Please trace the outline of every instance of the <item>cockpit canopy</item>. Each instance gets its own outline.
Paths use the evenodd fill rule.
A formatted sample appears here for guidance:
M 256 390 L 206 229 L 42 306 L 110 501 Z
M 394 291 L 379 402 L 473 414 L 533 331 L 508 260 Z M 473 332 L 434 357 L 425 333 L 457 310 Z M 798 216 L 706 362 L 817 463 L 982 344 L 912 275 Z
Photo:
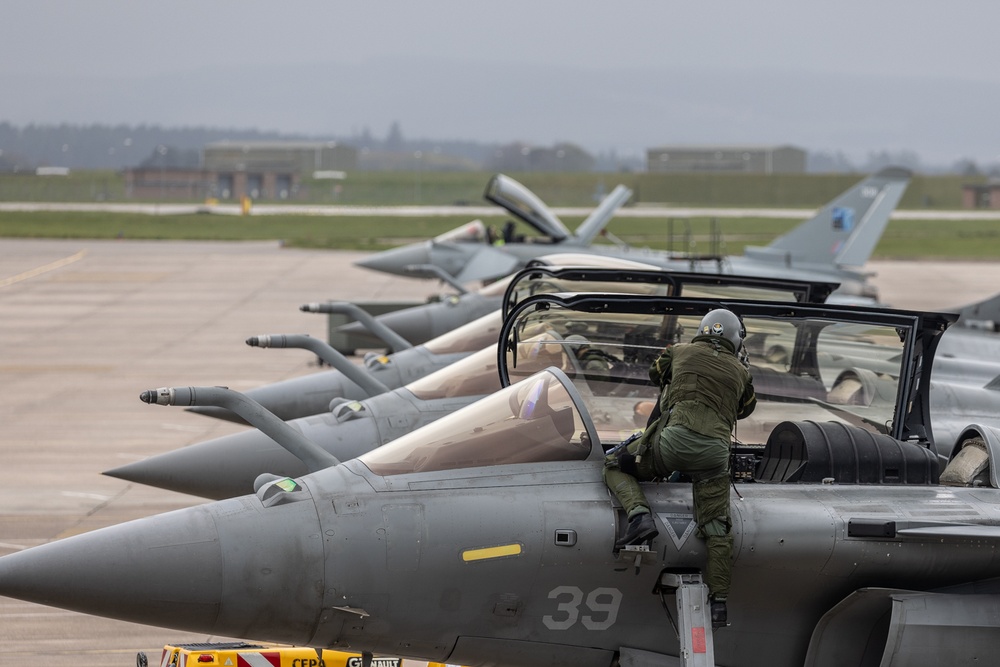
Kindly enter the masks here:
M 655 296 L 683 296 L 695 298 L 712 298 L 728 300 L 753 300 L 822 303 L 838 287 L 838 283 L 720 274 L 692 273 L 666 270 L 650 267 L 635 269 L 590 264 L 584 261 L 572 266 L 531 264 L 508 279 L 503 301 L 503 318 L 507 316 L 517 303 L 533 295 L 578 292 L 625 293 Z
M 926 445 L 929 439 L 926 394 L 934 346 L 952 316 L 902 311 L 865 311 L 848 307 L 591 294 L 533 296 L 518 306 L 504 325 L 497 358 L 504 388 L 357 459 L 375 474 L 385 476 L 511 464 L 545 462 L 600 461 L 605 451 L 644 424 L 647 408 L 659 392 L 648 380 L 648 364 L 666 344 L 691 341 L 703 314 L 722 305 L 742 317 L 748 333 L 746 341 L 759 404 L 753 416 L 740 422 L 734 435 L 738 442 L 763 445 L 778 424 L 841 422 L 893 438 Z M 553 361 L 557 364 L 516 382 L 510 378 Z
M 787 420 L 839 421 L 900 439 L 929 440 L 926 388 L 920 381 L 929 377 L 932 346 L 948 322 L 945 316 L 897 311 L 864 311 L 847 307 L 688 299 L 616 294 L 538 295 L 521 302 L 504 323 L 500 369 L 507 374 L 524 362 L 521 332 L 546 328 L 550 339 L 536 344 L 564 349 L 571 364 L 562 370 L 572 379 L 592 417 L 602 445 L 614 444 L 630 429 L 642 426 L 660 392 L 649 380 L 648 368 L 666 346 L 689 342 L 697 335 L 702 316 L 713 308 L 728 307 L 742 317 L 747 333 L 745 346 L 758 399 L 756 412 L 737 424 L 734 437 L 738 443 L 763 445 L 776 425 Z
M 585 460 L 592 455 L 593 429 L 571 384 L 559 370 L 548 369 L 498 391 L 466 407 L 361 456 L 358 460 L 379 476 L 517 463 Z

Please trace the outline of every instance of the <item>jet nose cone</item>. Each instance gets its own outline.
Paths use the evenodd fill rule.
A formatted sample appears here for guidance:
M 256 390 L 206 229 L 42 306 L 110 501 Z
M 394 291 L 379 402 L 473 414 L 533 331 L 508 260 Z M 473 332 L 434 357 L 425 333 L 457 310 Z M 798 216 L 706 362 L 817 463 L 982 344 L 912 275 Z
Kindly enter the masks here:
M 265 472 L 283 476 L 298 477 L 308 472 L 304 464 L 262 432 L 254 429 L 209 440 L 122 466 L 105 472 L 109 476 L 133 482 L 216 500 L 244 495 L 252 492 L 255 478 Z
M 408 245 L 380 252 L 361 260 L 355 261 L 356 265 L 373 270 L 399 275 L 410 276 L 413 275 L 407 271 L 407 267 L 418 265 L 425 265 L 431 262 L 428 242 L 419 242 Z
M 217 532 L 210 514 L 196 508 L 117 526 L 55 542 L 0 558 L 0 594 L 42 604 L 143 623 L 193 629 L 213 624 L 219 613 L 222 588 L 222 556 Z
M 277 641 L 304 643 L 310 641 L 322 604 L 324 574 L 322 548 L 316 510 L 307 491 L 299 491 L 305 500 L 266 508 L 253 496 L 200 506 L 136 521 L 69 538 L 0 558 L 0 595 L 106 617 L 200 633 L 238 637 L 266 636 Z

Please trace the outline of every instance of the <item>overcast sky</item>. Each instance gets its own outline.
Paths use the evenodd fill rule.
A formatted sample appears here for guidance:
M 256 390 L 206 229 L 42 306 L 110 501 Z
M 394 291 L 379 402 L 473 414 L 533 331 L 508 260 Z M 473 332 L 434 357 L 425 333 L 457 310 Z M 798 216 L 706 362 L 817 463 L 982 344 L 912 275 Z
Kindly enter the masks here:
M 0 120 L 15 123 L 117 123 L 252 128 L 319 135 L 346 135 L 366 128 L 380 137 L 398 120 L 406 138 L 577 143 L 589 149 L 640 153 L 648 147 L 674 143 L 790 143 L 814 151 L 841 151 L 855 159 L 880 150 L 916 152 L 926 163 L 946 163 L 966 157 L 1000 163 L 1000 36 L 1000 3 L 991 1 L 841 0 L 834 2 L 791 0 L 638 0 L 615 3 L 604 0 L 407 1 L 269 0 L 5 0 L 0 28 Z

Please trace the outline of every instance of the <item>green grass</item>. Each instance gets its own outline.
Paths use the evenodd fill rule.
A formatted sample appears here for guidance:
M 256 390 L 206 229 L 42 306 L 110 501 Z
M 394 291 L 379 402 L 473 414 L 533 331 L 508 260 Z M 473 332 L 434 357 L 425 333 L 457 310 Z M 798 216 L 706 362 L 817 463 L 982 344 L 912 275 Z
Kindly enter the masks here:
M 669 203 L 676 205 L 758 207 L 819 207 L 864 178 L 867 174 L 821 174 L 631 173 L 515 173 L 507 174 L 525 185 L 550 206 L 593 206 L 600 194 L 609 192 L 620 183 L 634 190 L 630 204 Z M 447 205 L 463 202 L 479 205 L 483 203 L 483 193 L 492 172 L 387 171 L 383 172 L 351 171 L 343 181 L 323 181 L 304 176 L 295 201 L 301 203 L 385 206 L 402 204 Z M 137 201 L 127 195 L 123 173 L 109 171 L 75 171 L 64 177 L 37 177 L 31 174 L 0 174 L 0 201 L 92 202 L 97 201 L 126 202 Z M 914 175 L 899 205 L 900 209 L 958 209 L 962 207 L 962 185 L 985 182 L 986 176 L 967 177 L 952 175 Z
M 228 216 L 206 215 L 153 216 L 142 214 L 71 212 L 0 212 L 0 237 L 171 240 L 280 240 L 293 247 L 374 251 L 432 237 L 469 221 L 469 215 L 421 218 L 384 216 L 360 217 L 288 215 L 284 216 Z M 708 218 L 677 219 L 615 218 L 608 230 L 629 245 L 703 253 L 719 251 L 725 254 L 740 254 L 746 245 L 764 245 L 798 224 L 797 220 L 760 218 L 720 219 L 716 224 Z M 1000 223 L 993 221 L 894 221 L 889 224 L 872 258 L 880 259 L 1000 260 Z M 507 216 L 481 218 L 487 224 L 502 225 Z M 583 219 L 567 217 L 564 222 L 572 229 Z M 722 244 L 713 246 L 713 229 L 717 229 Z

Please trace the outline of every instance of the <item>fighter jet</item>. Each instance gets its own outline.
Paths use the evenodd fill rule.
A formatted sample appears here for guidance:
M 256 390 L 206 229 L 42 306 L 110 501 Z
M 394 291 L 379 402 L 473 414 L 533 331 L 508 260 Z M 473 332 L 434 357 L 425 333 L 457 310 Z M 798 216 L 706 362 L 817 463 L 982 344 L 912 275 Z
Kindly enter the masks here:
M 927 423 L 927 386 L 936 338 L 951 319 L 943 315 L 729 301 L 753 333 L 802 342 L 802 368 L 816 369 L 810 341 L 828 337 L 842 349 L 854 346 L 853 364 L 903 351 L 896 395 L 880 397 L 857 426 L 844 421 L 831 399 L 784 396 L 787 407 L 822 409 L 825 420 L 782 420 L 762 438 L 741 433 L 743 442 L 759 446 L 731 504 L 736 540 L 728 627 L 713 630 L 705 612 L 704 542 L 694 534 L 690 483 L 646 483 L 659 534 L 649 545 L 613 550 L 624 520 L 601 477 L 606 447 L 575 383 L 559 369 L 549 368 L 357 459 L 328 467 L 319 459 L 302 478 L 262 480 L 256 493 L 82 534 L 0 558 L 0 594 L 83 612 L 206 634 L 383 653 L 467 665 L 591 667 L 717 664 L 743 667 L 986 664 L 1000 648 L 1000 559 L 1000 489 L 994 463 L 1000 450 L 1000 434 L 989 428 L 960 449 L 941 474 Z M 631 313 L 696 321 L 719 302 L 634 298 Z M 582 295 L 572 309 L 598 313 L 598 301 Z M 187 400 L 197 392 L 155 393 Z M 971 449 L 981 453 L 981 465 L 969 466 Z M 807 375 L 801 385 L 827 380 Z
M 501 388 L 497 365 L 497 342 L 494 334 L 494 342 L 477 352 L 402 387 L 361 400 L 334 400 L 329 411 L 287 421 L 288 426 L 338 460 L 349 460 L 460 409 Z M 223 436 L 137 461 L 105 472 L 108 476 L 211 499 L 236 497 L 252 491 L 256 479 L 263 474 L 297 477 L 308 472 L 304 462 L 276 444 L 271 435 L 275 426 L 260 421 L 259 411 L 241 414 L 222 404 L 194 404 L 193 410 L 210 410 L 241 417 L 257 428 Z M 550 365 L 571 366 L 568 349 L 546 348 L 543 354 L 535 353 L 518 374 L 526 375 Z M 265 408 L 251 398 L 248 391 L 244 397 L 256 407 Z M 526 350 L 536 342 L 527 341 Z
M 514 217 L 532 227 L 542 235 L 529 241 L 513 236 L 513 222 L 506 226 L 502 238 L 493 238 L 488 228 L 477 220 L 440 235 L 428 244 L 422 243 L 389 250 L 356 262 L 360 266 L 376 270 L 415 277 L 438 278 L 449 276 L 457 283 L 494 280 L 511 274 L 525 263 L 521 253 L 527 252 L 527 258 L 564 251 L 571 252 L 586 248 L 605 227 L 617 209 L 631 197 L 631 190 L 619 184 L 580 225 L 575 232 L 570 232 L 563 223 L 534 193 L 518 182 L 502 174 L 497 174 L 488 182 L 485 194 L 486 199 L 508 210 Z
M 536 268 L 524 270 L 497 285 L 504 288 L 478 299 L 478 304 L 490 304 L 491 308 L 474 321 L 448 331 L 421 345 L 387 355 L 371 353 L 365 356 L 363 368 L 356 365 L 320 340 L 300 336 L 262 335 L 249 338 L 246 343 L 259 347 L 306 347 L 325 359 L 334 369 L 290 379 L 249 390 L 245 394 L 284 421 L 329 412 L 332 402 L 343 399 L 360 400 L 398 388 L 438 370 L 496 342 L 502 320 L 501 303 L 511 307 L 520 296 L 546 291 L 606 291 L 639 290 L 664 295 L 688 293 L 744 298 L 822 302 L 837 285 L 829 283 L 669 272 L 630 262 L 602 262 L 591 270 L 586 257 L 582 257 L 585 266 L 558 268 L 559 263 L 573 259 L 568 256 L 543 260 Z M 236 414 L 222 408 L 198 406 L 189 410 L 208 416 L 242 422 Z M 340 309 L 345 305 L 312 303 L 301 307 L 310 312 L 325 312 Z M 387 323 L 378 319 L 373 323 L 369 322 L 377 332 Z
M 517 215 L 521 212 L 524 220 L 546 234 L 541 242 L 510 242 L 497 246 L 490 243 L 485 229 L 465 228 L 442 235 L 430 241 L 420 242 L 378 253 L 356 263 L 367 268 L 402 275 L 414 275 L 414 267 L 434 266 L 461 281 L 500 278 L 523 266 L 531 258 L 561 250 L 599 254 L 630 259 L 679 270 L 834 281 L 841 284 L 836 298 L 855 303 L 878 301 L 877 292 L 860 269 L 868 260 L 912 176 L 908 170 L 892 167 L 869 176 L 821 208 L 816 215 L 764 247 L 748 247 L 742 256 L 702 258 L 678 256 L 667 252 L 616 245 L 592 244 L 597 231 L 583 223 L 576 234 L 571 234 L 553 213 L 524 186 L 501 174 L 494 176 L 487 186 L 485 197 Z M 434 272 L 424 271 L 423 275 L 433 277 Z
M 363 367 L 359 367 L 319 340 L 297 335 L 292 336 L 267 334 L 249 337 L 246 342 L 253 347 L 301 347 L 305 339 L 309 341 L 309 349 L 323 356 L 335 368 L 253 388 L 244 393 L 284 421 L 329 412 L 333 401 L 366 399 L 385 391 L 396 389 L 448 366 L 491 344 L 495 344 L 502 321 L 496 314 L 489 314 L 425 343 L 389 354 L 368 354 L 364 359 Z M 245 421 L 227 409 L 210 406 L 195 406 L 189 410 L 203 415 L 238 422 Z M 339 304 L 307 304 L 302 307 L 321 312 Z
M 351 459 L 475 401 L 501 387 L 497 364 L 497 347 L 501 318 L 494 312 L 493 323 L 478 319 L 492 341 L 481 350 L 400 388 L 360 400 L 332 399 L 329 411 L 290 420 L 289 425 L 341 461 Z M 241 495 L 251 489 L 257 476 L 266 472 L 292 477 L 306 473 L 300 461 L 275 445 L 264 428 L 231 434 L 134 462 L 105 472 L 109 476 L 216 500 Z M 506 303 L 512 308 L 520 296 L 543 290 L 572 291 L 571 287 L 666 295 L 695 294 L 700 296 L 758 298 L 791 301 L 822 300 L 836 285 L 830 284 L 656 271 L 634 272 L 607 269 L 538 267 L 521 272 L 508 288 Z M 531 342 L 521 342 L 528 367 L 516 369 L 522 376 L 552 364 L 574 374 L 587 370 L 588 352 L 597 350 L 597 341 L 588 349 L 581 346 L 581 334 L 588 330 L 587 317 L 579 316 L 534 329 Z M 627 435 L 637 427 L 633 409 L 640 397 L 652 401 L 655 388 L 647 386 L 629 392 L 629 400 L 618 410 L 595 409 L 601 427 Z M 246 397 L 266 409 L 276 402 L 287 415 L 293 401 L 277 401 L 274 392 L 259 388 L 246 393 Z M 189 409 L 204 413 L 240 416 L 223 407 L 198 405 Z M 651 330 L 646 342 L 654 357 L 664 342 Z M 279 383 L 285 391 L 294 390 L 294 380 Z M 312 396 L 320 392 L 319 383 L 309 380 Z M 286 336 L 267 336 L 283 340 Z

